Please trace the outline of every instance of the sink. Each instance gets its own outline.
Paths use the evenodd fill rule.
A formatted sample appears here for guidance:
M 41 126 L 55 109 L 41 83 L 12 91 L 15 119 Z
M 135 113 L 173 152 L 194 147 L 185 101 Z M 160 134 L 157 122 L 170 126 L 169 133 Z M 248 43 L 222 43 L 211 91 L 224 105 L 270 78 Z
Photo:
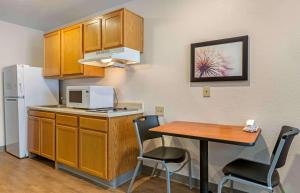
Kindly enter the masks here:
M 66 108 L 66 105 L 62 105 L 58 104 L 59 105 L 45 105 L 39 107 L 53 108 Z

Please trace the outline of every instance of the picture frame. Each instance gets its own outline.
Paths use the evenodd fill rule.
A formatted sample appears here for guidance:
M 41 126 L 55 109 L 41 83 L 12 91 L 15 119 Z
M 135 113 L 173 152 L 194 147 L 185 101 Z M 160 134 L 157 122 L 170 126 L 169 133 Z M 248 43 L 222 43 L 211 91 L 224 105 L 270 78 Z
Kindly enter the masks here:
M 248 36 L 239 36 L 241 37 L 236 37 L 224 39 L 209 41 L 198 43 L 191 44 L 191 59 L 190 82 L 199 82 L 222 81 L 244 81 L 248 80 Z

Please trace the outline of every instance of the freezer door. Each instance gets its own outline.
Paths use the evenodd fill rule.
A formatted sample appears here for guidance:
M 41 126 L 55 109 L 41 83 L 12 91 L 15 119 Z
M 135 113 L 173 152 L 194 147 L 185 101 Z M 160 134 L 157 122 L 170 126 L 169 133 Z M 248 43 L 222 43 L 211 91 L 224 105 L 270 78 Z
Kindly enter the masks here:
M 24 69 L 24 88 L 25 104 L 27 108 L 27 106 L 48 105 L 54 105 L 58 104 L 58 95 L 59 91 L 58 87 L 59 85 L 58 80 L 52 79 L 45 79 L 42 74 L 42 68 L 38 67 L 27 67 L 25 68 Z
M 27 123 L 26 125 L 27 116 L 24 101 L 24 99 L 20 98 L 5 98 L 4 105 L 5 110 L 4 114 L 5 122 L 5 135 L 6 151 L 20 158 L 23 158 L 28 156 L 27 147 Z
M 13 65 L 15 66 L 11 66 L 4 68 L 3 73 L 4 94 L 4 97 L 23 97 L 24 95 L 24 86 L 23 82 L 24 82 L 23 72 L 24 70 L 23 65 Z

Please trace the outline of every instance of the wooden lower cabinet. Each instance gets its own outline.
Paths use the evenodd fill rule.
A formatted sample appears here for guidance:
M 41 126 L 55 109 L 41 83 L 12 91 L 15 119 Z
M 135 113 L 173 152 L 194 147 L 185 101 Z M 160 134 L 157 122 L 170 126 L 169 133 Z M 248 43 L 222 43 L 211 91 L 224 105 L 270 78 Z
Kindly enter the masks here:
M 40 154 L 40 119 L 36 117 L 30 116 L 28 118 L 28 148 L 29 152 L 37 154 Z
M 55 159 L 55 120 L 42 118 L 40 120 L 40 155 L 54 161 Z
M 132 115 L 108 118 L 104 117 L 99 117 L 85 116 L 70 114 L 65 114 L 43 111 L 30 110 L 28 118 L 28 146 L 30 152 L 47 158 L 53 160 L 58 164 L 62 164 L 107 181 L 113 180 L 133 170 L 136 166 L 139 149 L 132 121 L 139 115 Z
M 31 111 L 29 112 L 28 123 L 28 148 L 30 153 L 36 154 L 47 158 L 54 161 L 55 159 L 55 115 L 54 113 L 38 111 Z
M 109 118 L 108 139 L 108 157 L 109 161 L 108 164 L 108 168 L 109 174 L 108 172 L 109 181 L 128 172 L 133 170 L 136 167 L 138 154 L 139 152 L 139 148 L 134 127 L 133 121 L 138 115 L 128 115 L 130 116 L 115 117 Z
M 107 133 L 105 133 L 97 131 L 93 131 L 84 129 L 80 129 L 79 132 L 79 169 L 92 175 L 99 177 L 103 179 L 107 179 Z
M 56 125 L 56 161 L 64 164 L 74 168 L 78 168 L 78 128 L 76 127 L 72 127 L 60 125 Z

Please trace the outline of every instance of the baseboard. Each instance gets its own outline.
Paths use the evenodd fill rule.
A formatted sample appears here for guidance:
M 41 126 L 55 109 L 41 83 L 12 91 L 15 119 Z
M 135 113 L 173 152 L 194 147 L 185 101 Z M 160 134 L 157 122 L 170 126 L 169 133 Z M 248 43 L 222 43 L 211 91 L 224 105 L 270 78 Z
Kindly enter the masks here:
M 171 180 L 176 182 L 188 185 L 188 177 L 180 174 L 174 173 L 171 178 Z M 153 168 L 145 165 L 143 165 L 142 170 L 142 174 L 147 175 L 151 175 Z M 195 178 L 192 178 L 192 186 L 197 189 L 199 189 L 200 184 L 200 180 Z M 209 189 L 213 192 L 217 192 L 217 188 L 218 188 L 217 184 L 211 183 L 209 185 Z M 156 175 L 163 178 L 165 177 L 165 173 L 163 170 L 157 169 Z M 231 188 L 224 187 L 222 192 L 225 193 L 230 193 Z M 231 192 L 234 193 L 245 193 L 247 192 L 240 191 L 235 189 Z
M 100 186 L 108 188 L 112 188 L 114 189 L 127 182 L 130 181 L 133 175 L 134 171 L 130 171 L 126 173 L 121 175 L 114 179 L 110 181 L 107 181 L 94 176 L 88 174 L 75 169 L 63 164 L 57 163 L 56 166 L 57 169 L 61 169 L 78 177 L 80 177 L 91 182 Z
M 5 146 L 0 146 L 0 152 L 4 152 L 5 150 Z

